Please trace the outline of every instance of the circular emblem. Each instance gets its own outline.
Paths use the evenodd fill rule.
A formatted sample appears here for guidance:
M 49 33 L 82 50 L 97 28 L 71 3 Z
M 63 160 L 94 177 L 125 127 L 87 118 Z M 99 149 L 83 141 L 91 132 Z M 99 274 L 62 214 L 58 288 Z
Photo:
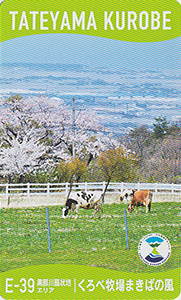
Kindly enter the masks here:
M 162 264 L 166 262 L 169 257 L 171 253 L 171 246 L 167 238 L 164 236 L 158 233 L 152 233 L 143 237 L 140 241 L 138 247 L 138 253 L 141 259 L 147 264 L 153 266 L 157 266 Z

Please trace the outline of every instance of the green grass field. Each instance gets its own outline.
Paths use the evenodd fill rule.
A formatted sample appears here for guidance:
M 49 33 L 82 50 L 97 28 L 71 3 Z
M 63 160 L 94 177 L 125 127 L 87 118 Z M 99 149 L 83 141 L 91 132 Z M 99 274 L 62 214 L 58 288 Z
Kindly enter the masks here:
M 141 207 L 138 211 L 138 214 L 134 211 L 127 216 L 129 239 L 129 250 L 126 249 L 125 227 L 124 220 L 124 209 L 128 206 L 124 204 L 118 204 L 104 205 L 102 219 L 95 218 L 94 220 L 89 218 L 93 211 L 87 211 L 80 209 L 78 220 L 68 218 L 61 219 L 61 206 L 53 206 L 49 207 L 49 212 L 51 236 L 51 243 L 52 251 L 49 255 L 48 249 L 46 215 L 45 207 L 20 209 L 1 209 L 1 240 L 2 244 L 1 249 L 1 271 L 33 265 L 46 264 L 63 263 L 94 266 L 130 272 L 152 272 L 173 269 L 179 266 L 179 257 L 180 259 L 179 246 L 180 212 L 181 204 L 176 203 L 153 203 L 151 212 L 148 214 L 143 213 Z M 154 267 L 148 266 L 142 262 L 138 255 L 138 244 L 141 238 L 150 233 L 160 233 L 166 236 L 170 242 L 172 248 L 170 257 L 166 263 L 160 266 Z

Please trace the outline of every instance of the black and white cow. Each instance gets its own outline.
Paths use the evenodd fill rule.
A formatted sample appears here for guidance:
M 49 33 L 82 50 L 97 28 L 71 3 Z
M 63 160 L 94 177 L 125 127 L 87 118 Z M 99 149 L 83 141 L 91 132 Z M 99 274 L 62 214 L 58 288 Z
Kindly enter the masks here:
M 78 212 L 79 208 L 83 208 L 88 210 L 90 209 L 94 209 L 94 213 L 92 217 L 94 217 L 97 212 L 99 213 L 99 219 L 100 217 L 100 213 L 102 201 L 102 192 L 97 191 L 93 192 L 88 192 L 80 191 L 82 192 L 77 192 L 71 193 L 70 197 L 67 200 L 65 204 L 65 207 L 62 208 L 62 218 L 66 218 L 69 212 L 70 209 L 71 211 L 71 218 L 75 209 L 76 213 L 75 219 L 79 218 L 78 217 Z
M 133 198 L 135 191 L 136 190 L 130 189 L 126 189 L 122 191 L 120 197 L 120 201 L 122 202 L 126 202 L 126 203 L 131 201 Z

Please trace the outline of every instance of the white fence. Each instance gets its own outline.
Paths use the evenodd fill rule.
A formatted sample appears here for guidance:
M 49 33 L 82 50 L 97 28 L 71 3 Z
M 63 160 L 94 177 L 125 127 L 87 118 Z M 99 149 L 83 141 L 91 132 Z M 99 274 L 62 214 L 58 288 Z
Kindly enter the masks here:
M 31 207 L 36 206 L 59 205 L 64 205 L 69 189 L 69 183 L 28 183 L 24 184 L 0 184 L 0 208 L 12 208 Z M 181 185 L 175 184 L 146 183 L 113 183 L 113 182 L 109 184 L 107 192 L 106 191 L 105 203 L 111 204 L 112 203 L 119 203 L 119 198 L 120 191 L 123 191 L 125 189 L 137 189 L 135 190 L 148 189 L 153 191 L 153 201 L 156 202 L 168 201 L 181 202 Z M 73 187 L 73 191 L 84 190 L 95 190 L 104 191 L 106 182 L 86 182 L 82 183 L 74 183 Z
M 67 195 L 69 190 L 69 183 L 37 183 L 15 184 L 10 184 L 0 184 L 0 196 L 7 197 L 7 198 L 14 195 L 19 196 L 25 196 L 29 197 L 32 195 L 48 195 L 46 196 L 55 195 Z M 181 196 L 181 184 L 173 184 L 151 183 L 117 183 L 111 182 L 108 187 L 107 194 L 117 194 L 125 189 L 131 189 L 142 190 L 147 189 L 159 194 L 164 193 L 175 194 Z M 83 190 L 87 191 L 88 190 L 95 190 L 104 191 L 105 186 L 107 182 L 86 182 L 82 183 L 73 183 L 73 191 Z

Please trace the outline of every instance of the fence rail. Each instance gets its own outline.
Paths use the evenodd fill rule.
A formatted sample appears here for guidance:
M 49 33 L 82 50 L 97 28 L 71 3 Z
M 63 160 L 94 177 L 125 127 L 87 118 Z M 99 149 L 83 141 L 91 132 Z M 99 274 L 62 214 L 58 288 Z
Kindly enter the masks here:
M 32 195 L 57 195 L 62 194 L 67 195 L 70 187 L 69 183 L 37 183 L 15 184 L 11 184 L 5 183 L 7 184 L 0 184 L 0 196 L 4 196 L 8 197 L 14 195 L 28 196 L 29 197 Z M 156 193 L 170 193 L 172 194 L 181 195 L 181 184 L 173 184 L 151 183 L 126 183 L 122 182 L 120 183 L 111 182 L 108 187 L 107 194 L 116 194 L 125 189 L 132 189 L 141 190 L 148 189 Z M 95 190 L 104 191 L 105 186 L 107 182 L 86 182 L 82 183 L 73 183 L 73 191 L 83 190 L 87 191 L 88 190 Z

